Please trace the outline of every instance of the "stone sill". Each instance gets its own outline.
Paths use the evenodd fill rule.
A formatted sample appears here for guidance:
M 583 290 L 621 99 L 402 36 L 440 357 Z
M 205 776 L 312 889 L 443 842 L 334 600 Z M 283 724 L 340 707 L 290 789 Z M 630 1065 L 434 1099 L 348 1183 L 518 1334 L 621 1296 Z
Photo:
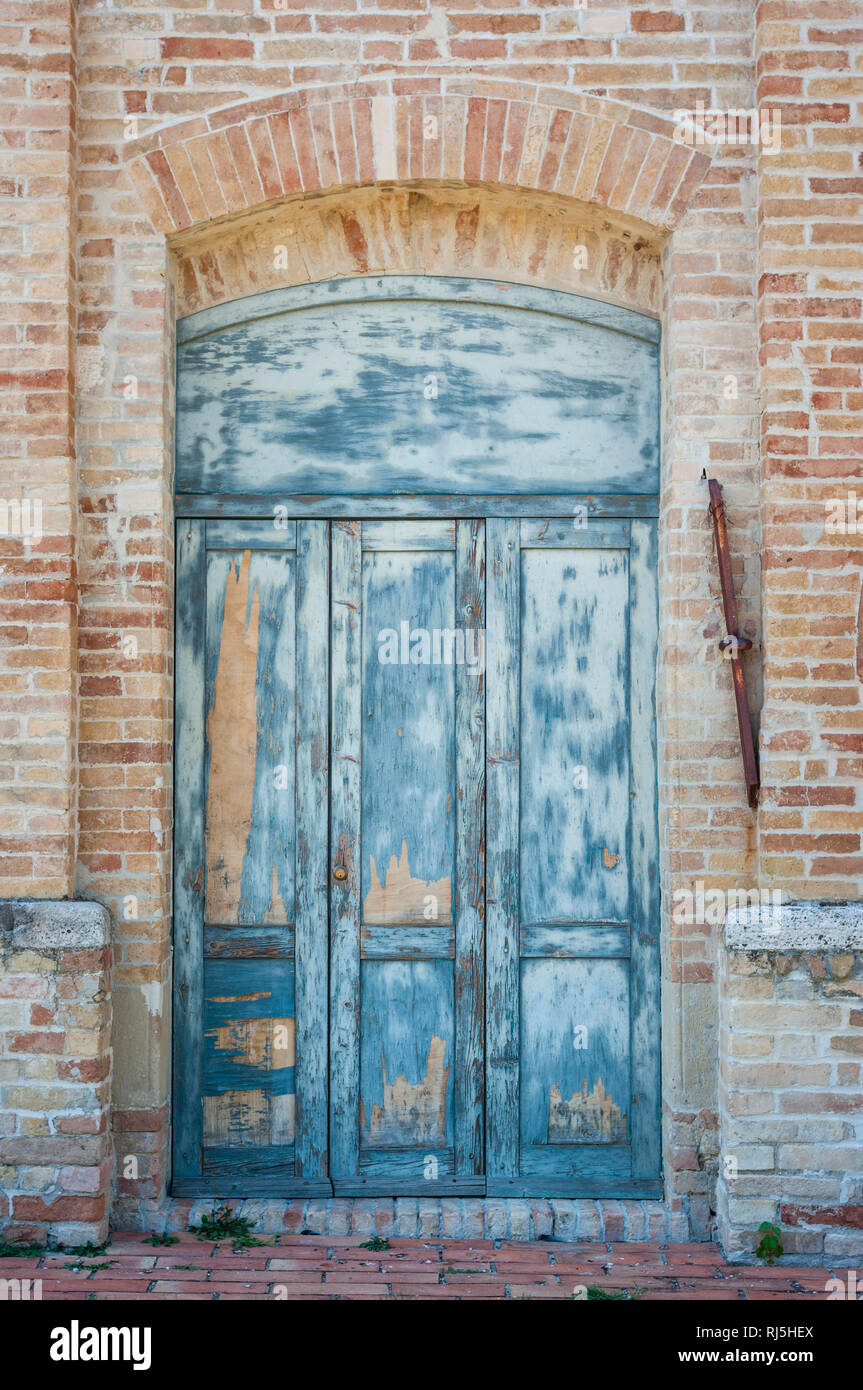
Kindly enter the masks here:
M 799 900 L 783 903 L 774 911 L 773 906 L 737 908 L 729 912 L 724 925 L 726 950 L 780 954 L 803 952 L 817 954 L 832 954 L 863 949 L 863 902 L 848 902 Z
M 111 942 L 111 918 L 107 909 L 99 903 L 75 900 L 45 900 L 11 899 L 0 901 L 0 949 L 48 951 L 81 951 L 101 948 Z

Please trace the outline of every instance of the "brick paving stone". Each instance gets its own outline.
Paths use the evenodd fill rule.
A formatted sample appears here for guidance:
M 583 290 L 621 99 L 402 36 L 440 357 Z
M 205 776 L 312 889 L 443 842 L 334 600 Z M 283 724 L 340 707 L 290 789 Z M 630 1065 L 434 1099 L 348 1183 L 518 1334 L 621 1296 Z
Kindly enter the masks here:
M 572 1300 L 572 1291 L 559 1285 L 513 1284 L 509 1286 L 507 1296 L 512 1299 L 541 1298 L 552 1298 L 560 1300 Z
M 687 1294 L 679 1290 L 657 1289 L 648 1289 L 641 1296 L 641 1300 L 648 1302 L 654 1302 L 702 1301 L 708 1299 L 713 1302 L 741 1302 L 741 1296 L 732 1289 L 700 1289 Z
M 648 1301 L 794 1301 L 826 1299 L 831 1269 L 809 1266 L 728 1264 L 715 1244 L 631 1243 L 444 1239 L 392 1238 L 386 1251 L 366 1251 L 361 1234 L 325 1238 L 280 1233 L 278 1244 L 234 1252 L 228 1243 L 199 1242 L 192 1237 L 166 1249 L 144 1245 L 143 1236 L 123 1233 L 102 1256 L 84 1257 L 78 1270 L 63 1267 L 75 1258 L 61 1252 L 0 1261 L 0 1278 L 41 1279 L 44 1300 L 255 1299 L 317 1301 L 364 1300 L 491 1300 L 542 1298 L 572 1299 L 578 1286 L 595 1285 L 608 1290 L 622 1289 Z M 86 1270 L 82 1263 L 107 1264 L 105 1269 Z

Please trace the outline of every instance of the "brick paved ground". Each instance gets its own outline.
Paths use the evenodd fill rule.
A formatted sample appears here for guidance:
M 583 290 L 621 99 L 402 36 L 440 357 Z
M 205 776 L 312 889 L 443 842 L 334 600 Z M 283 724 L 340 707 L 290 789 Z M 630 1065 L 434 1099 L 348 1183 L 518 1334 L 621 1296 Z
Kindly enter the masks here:
M 83 1300 L 296 1298 L 304 1300 L 572 1298 L 578 1285 L 633 1292 L 642 1300 L 825 1300 L 825 1282 L 834 1275 L 846 1278 L 844 1269 L 727 1265 L 715 1244 L 636 1244 L 392 1239 L 386 1252 L 364 1250 L 361 1237 L 279 1236 L 276 1244 L 233 1254 L 230 1243 L 215 1245 L 184 1233 L 171 1248 L 146 1245 L 142 1233 L 118 1234 L 104 1256 L 81 1259 L 77 1269 L 66 1269 L 76 1258 L 65 1254 L 0 1261 L 0 1278 L 41 1279 L 43 1299 Z

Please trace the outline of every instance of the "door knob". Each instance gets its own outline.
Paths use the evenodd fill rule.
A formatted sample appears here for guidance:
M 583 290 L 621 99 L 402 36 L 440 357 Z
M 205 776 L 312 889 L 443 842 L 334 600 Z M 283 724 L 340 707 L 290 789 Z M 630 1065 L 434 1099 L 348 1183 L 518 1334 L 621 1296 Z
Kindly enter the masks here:
M 341 882 L 346 880 L 348 876 L 348 870 L 344 865 L 338 864 L 333 868 L 333 876 L 336 881 Z

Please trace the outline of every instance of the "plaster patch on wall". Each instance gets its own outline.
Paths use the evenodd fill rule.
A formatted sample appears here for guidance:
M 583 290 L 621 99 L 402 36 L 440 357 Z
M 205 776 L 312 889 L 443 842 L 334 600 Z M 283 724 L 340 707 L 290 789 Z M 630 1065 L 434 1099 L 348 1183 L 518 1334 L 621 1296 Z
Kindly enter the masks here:
M 105 348 L 100 344 L 95 345 L 79 345 L 77 351 L 76 367 L 77 371 L 77 389 L 82 392 L 91 392 L 104 382 L 106 357 Z

